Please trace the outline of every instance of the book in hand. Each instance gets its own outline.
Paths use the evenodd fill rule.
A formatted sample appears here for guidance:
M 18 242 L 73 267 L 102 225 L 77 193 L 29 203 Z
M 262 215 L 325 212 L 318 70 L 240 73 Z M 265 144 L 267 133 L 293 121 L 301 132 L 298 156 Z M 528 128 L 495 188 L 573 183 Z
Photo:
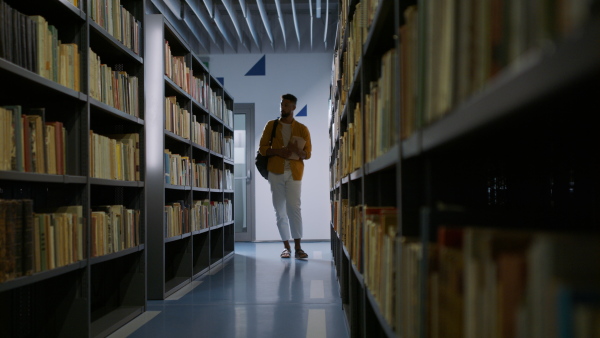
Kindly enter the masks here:
M 305 146 L 306 142 L 302 137 L 296 136 L 292 136 L 288 144 L 290 144 L 296 141 L 298 149 L 303 150 Z M 288 158 L 288 160 L 298 160 L 300 159 L 298 155 L 296 153 L 292 153 Z

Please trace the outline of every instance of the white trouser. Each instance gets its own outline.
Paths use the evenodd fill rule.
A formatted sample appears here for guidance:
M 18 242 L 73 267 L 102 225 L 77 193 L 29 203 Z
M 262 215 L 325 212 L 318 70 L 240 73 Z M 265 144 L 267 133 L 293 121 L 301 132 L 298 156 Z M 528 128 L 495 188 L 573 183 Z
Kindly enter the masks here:
M 277 226 L 282 240 L 285 241 L 292 239 L 298 239 L 302 237 L 301 197 L 301 180 L 297 181 L 293 179 L 291 171 L 286 171 L 282 174 L 275 174 L 269 171 L 268 179 L 271 188 L 273 204 L 276 215 Z M 291 229 L 291 238 L 290 236 Z

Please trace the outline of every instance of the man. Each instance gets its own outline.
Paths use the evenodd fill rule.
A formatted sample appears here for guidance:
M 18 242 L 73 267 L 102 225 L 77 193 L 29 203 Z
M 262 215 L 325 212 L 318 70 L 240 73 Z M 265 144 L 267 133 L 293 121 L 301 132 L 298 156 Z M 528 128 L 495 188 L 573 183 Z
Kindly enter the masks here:
M 291 252 L 289 240 L 293 237 L 295 246 L 295 257 L 303 259 L 309 256 L 301 249 L 301 239 L 303 232 L 301 212 L 301 183 L 304 167 L 304 160 L 310 158 L 312 148 L 309 131 L 307 127 L 294 119 L 293 111 L 296 107 L 297 99 L 293 94 L 286 94 L 281 96 L 280 115 L 275 134 L 271 145 L 269 147 L 274 121 L 270 121 L 266 124 L 261 137 L 259 150 L 262 155 L 269 156 L 267 168 L 269 172 L 268 179 L 271 188 L 273 205 L 275 210 L 277 225 L 285 249 L 281 254 L 281 258 L 290 258 Z

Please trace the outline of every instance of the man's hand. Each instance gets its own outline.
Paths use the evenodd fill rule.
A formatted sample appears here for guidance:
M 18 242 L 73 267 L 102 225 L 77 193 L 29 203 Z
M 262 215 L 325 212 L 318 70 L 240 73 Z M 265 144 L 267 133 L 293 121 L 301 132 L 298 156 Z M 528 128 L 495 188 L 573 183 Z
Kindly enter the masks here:
M 295 141 L 288 143 L 288 146 L 283 148 L 277 149 L 275 149 L 271 148 L 267 149 L 267 155 L 270 156 L 274 155 L 277 156 L 287 159 L 293 154 L 297 154 L 300 159 L 304 159 L 306 156 L 306 152 L 300 149 L 299 148 L 296 141 Z
M 289 148 L 290 147 L 285 147 L 277 150 L 280 152 L 277 155 L 285 159 L 287 159 L 291 156 L 292 152 Z
M 289 156 L 293 153 L 286 147 L 282 148 L 276 149 L 271 148 L 267 149 L 267 155 L 270 156 L 277 156 L 281 157 L 285 159 L 289 158 Z

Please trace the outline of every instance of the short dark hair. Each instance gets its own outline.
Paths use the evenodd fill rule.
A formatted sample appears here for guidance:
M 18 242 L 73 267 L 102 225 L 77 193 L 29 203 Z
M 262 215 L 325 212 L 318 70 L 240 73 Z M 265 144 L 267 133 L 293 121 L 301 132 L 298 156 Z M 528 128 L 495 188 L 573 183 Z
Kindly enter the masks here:
M 297 99 L 294 95 L 287 93 L 289 94 L 285 94 L 280 97 L 283 99 L 288 100 L 294 103 L 295 104 L 297 103 Z

